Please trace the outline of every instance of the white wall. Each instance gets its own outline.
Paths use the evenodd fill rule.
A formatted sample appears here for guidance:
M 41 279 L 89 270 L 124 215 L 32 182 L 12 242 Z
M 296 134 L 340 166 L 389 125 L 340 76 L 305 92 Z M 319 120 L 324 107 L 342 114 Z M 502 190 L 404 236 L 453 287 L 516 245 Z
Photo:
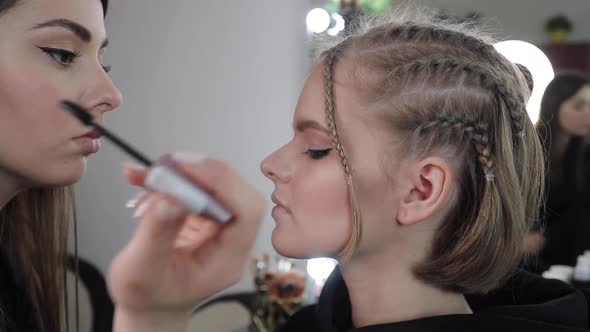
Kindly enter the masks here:
M 105 62 L 113 66 L 112 77 L 124 94 L 124 104 L 120 109 L 107 115 L 107 126 L 153 157 L 173 150 L 188 150 L 229 161 L 256 186 L 270 195 L 273 185 L 259 172 L 259 162 L 269 153 L 290 139 L 292 113 L 307 70 L 305 15 L 310 8 L 308 0 L 259 0 L 251 1 L 217 0 L 213 1 L 195 0 L 160 1 L 150 0 L 114 0 L 107 24 L 111 42 Z M 135 224 L 124 204 L 136 191 L 126 184 L 120 175 L 120 163 L 129 158 L 104 141 L 103 150 L 90 160 L 88 173 L 78 187 L 79 207 L 79 250 L 81 257 L 88 259 L 106 273 L 111 260 L 132 235 Z M 256 252 L 271 252 L 270 235 L 273 225 L 269 211 L 256 246 Z M 250 288 L 252 281 L 247 276 L 236 288 Z

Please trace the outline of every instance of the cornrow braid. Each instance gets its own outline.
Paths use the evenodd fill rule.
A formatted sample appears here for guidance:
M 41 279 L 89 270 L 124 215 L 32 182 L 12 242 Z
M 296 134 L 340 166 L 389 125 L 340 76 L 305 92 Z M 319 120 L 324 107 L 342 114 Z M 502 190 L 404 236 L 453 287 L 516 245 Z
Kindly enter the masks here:
M 509 91 L 506 85 L 499 83 L 498 74 L 490 70 L 485 66 L 473 61 L 466 59 L 448 58 L 436 56 L 434 57 L 417 59 L 401 66 L 400 71 L 395 74 L 405 75 L 409 73 L 414 73 L 418 71 L 427 71 L 431 69 L 447 69 L 467 72 L 470 74 L 478 75 L 484 87 L 495 94 L 499 103 L 505 103 L 507 112 L 512 121 L 513 133 L 519 139 L 524 133 L 524 124 L 526 113 L 526 106 L 524 101 L 521 97 L 515 96 Z
M 353 182 L 352 173 L 339 137 L 336 124 L 334 108 L 333 81 L 333 77 L 334 67 L 337 60 L 338 47 L 328 51 L 325 56 L 324 65 L 325 97 L 327 119 L 333 142 L 345 172 L 349 193 L 349 198 L 353 216 L 352 231 L 348 242 L 339 254 L 340 260 L 346 260 L 350 258 L 358 248 L 362 234 L 362 218 Z
M 485 65 L 467 58 L 461 57 L 451 57 L 429 54 L 431 55 L 419 55 L 416 57 L 405 58 L 406 62 L 400 65 L 397 70 L 393 70 L 388 74 L 400 77 L 410 77 L 424 73 L 436 74 L 443 77 L 448 76 L 457 76 L 457 73 L 463 72 L 470 77 L 474 78 L 478 78 L 478 84 L 495 98 L 497 105 L 505 104 L 505 107 L 501 107 L 511 119 L 512 135 L 512 144 L 516 147 L 523 147 L 522 139 L 524 136 L 524 127 L 526 112 L 524 101 L 510 92 L 508 86 L 500 83 L 501 79 L 499 73 Z M 522 157 L 523 153 L 517 149 L 513 150 L 515 157 L 515 165 L 517 169 L 519 175 L 523 166 L 526 162 Z M 484 171 L 486 178 L 489 182 L 494 180 L 494 175 L 490 168 Z M 490 153 L 489 149 L 481 148 L 481 144 L 478 150 L 485 155 Z M 524 188 L 524 179 L 519 178 L 519 185 Z M 486 163 L 491 164 L 489 156 L 484 156 Z
M 486 63 L 498 68 L 496 70 L 506 73 L 510 73 L 512 77 L 512 81 L 517 82 L 518 80 L 515 68 L 511 66 L 509 61 L 494 48 L 494 46 L 478 38 L 459 32 L 445 29 L 432 25 L 421 25 L 414 22 L 406 22 L 406 23 L 394 26 L 385 26 L 372 30 L 368 39 L 373 42 L 384 43 L 390 44 L 393 41 L 397 43 L 403 42 L 415 44 L 420 43 L 427 43 L 429 47 L 433 47 L 432 42 L 440 44 L 447 48 L 451 46 L 458 49 L 467 51 L 477 56 L 478 61 L 485 60 Z M 513 132 L 516 138 L 521 137 L 524 133 L 524 124 L 526 113 L 526 104 L 524 96 L 521 93 L 516 95 L 508 90 L 501 84 L 495 83 L 495 89 L 498 93 L 500 98 L 507 106 L 508 113 L 512 121 L 513 128 Z M 518 143 L 517 138 L 514 142 Z
M 466 138 L 470 140 L 478 153 L 478 160 L 485 175 L 489 182 L 493 181 L 493 175 L 494 162 L 491 154 L 492 150 L 491 143 L 489 139 L 488 126 L 484 124 L 478 124 L 450 114 L 444 114 L 436 113 L 431 121 L 426 122 L 416 129 L 418 133 L 422 133 L 432 129 L 449 130 L 453 132 L 461 139 Z
M 333 82 L 333 68 L 336 61 L 336 52 L 329 52 L 326 56 L 324 69 L 325 91 L 326 114 L 331 135 L 331 136 L 339 157 L 344 168 L 345 173 L 348 178 L 352 175 L 338 135 L 334 112 Z
M 408 63 L 402 64 L 397 71 L 393 71 L 393 75 L 403 77 L 411 74 L 415 75 L 421 72 L 426 72 L 431 74 L 450 75 L 458 76 L 457 73 L 463 72 L 478 78 L 485 90 L 492 90 L 500 96 L 504 93 L 504 88 L 497 83 L 496 75 L 485 67 L 477 63 L 467 59 L 447 58 L 438 56 L 434 57 L 430 56 L 415 59 L 411 59 Z M 446 129 L 448 128 L 459 132 L 461 137 L 466 136 L 474 143 L 482 169 L 488 181 L 493 181 L 494 177 L 493 172 L 494 163 L 490 143 L 488 131 L 488 125 L 483 122 L 476 123 L 465 119 L 461 119 L 458 115 L 434 113 L 432 120 L 424 124 L 417 129 L 420 131 L 435 127 Z
M 448 46 L 449 43 L 456 47 L 464 49 L 472 53 L 478 54 L 480 58 L 483 54 L 483 57 L 490 64 L 501 67 L 498 69 L 510 73 L 516 82 L 516 77 L 515 67 L 510 66 L 510 62 L 494 48 L 494 46 L 479 39 L 465 34 L 442 29 L 434 27 L 421 27 L 427 33 L 428 33 L 432 40 L 445 42 Z M 523 132 L 524 122 L 526 113 L 524 96 L 520 94 L 515 95 L 507 90 L 501 83 L 499 85 L 496 79 L 493 84 L 501 99 L 506 104 L 509 116 L 511 118 L 515 136 L 520 136 Z

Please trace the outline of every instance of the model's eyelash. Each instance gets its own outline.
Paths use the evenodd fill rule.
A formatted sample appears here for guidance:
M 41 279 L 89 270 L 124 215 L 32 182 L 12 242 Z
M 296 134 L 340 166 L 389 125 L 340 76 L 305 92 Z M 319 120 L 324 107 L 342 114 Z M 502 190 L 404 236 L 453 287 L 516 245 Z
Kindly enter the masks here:
M 322 158 L 326 156 L 331 152 L 332 148 L 328 149 L 316 150 L 310 149 L 304 152 L 304 154 L 308 155 L 311 159 L 313 159 L 317 160 Z

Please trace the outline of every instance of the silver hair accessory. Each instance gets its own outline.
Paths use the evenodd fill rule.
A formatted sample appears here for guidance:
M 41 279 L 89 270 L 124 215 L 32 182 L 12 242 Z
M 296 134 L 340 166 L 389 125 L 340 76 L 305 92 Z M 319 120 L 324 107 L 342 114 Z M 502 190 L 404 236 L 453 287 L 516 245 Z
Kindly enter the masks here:
M 495 178 L 495 174 L 493 173 L 487 173 L 485 176 L 487 182 L 494 182 Z
M 352 183 L 352 175 L 348 175 L 347 178 L 347 183 L 350 184 Z

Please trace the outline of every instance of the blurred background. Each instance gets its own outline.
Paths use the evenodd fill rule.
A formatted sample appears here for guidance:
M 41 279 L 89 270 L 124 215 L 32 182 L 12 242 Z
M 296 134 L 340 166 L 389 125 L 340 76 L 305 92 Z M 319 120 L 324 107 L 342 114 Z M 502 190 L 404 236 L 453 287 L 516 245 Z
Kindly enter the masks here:
M 298 95 L 310 67 L 311 41 L 318 35 L 335 35 L 345 30 L 345 22 L 358 12 L 380 12 L 399 5 L 400 1 L 264 0 L 178 0 L 174 1 L 127 0 L 114 1 L 106 23 L 111 43 L 105 62 L 113 67 L 112 78 L 124 94 L 124 102 L 121 108 L 107 116 L 107 125 L 153 158 L 170 151 L 193 151 L 229 162 L 255 185 L 270 196 L 274 186 L 259 171 L 259 161 L 292 138 L 291 122 Z M 424 0 L 410 2 L 440 9 L 451 18 L 483 20 L 500 39 L 525 41 L 537 47 L 508 45 L 507 53 L 527 54 L 530 64 L 539 97 L 555 73 L 576 72 L 588 76 L 590 72 L 590 3 L 586 0 L 494 0 Z M 126 184 L 121 175 L 121 164 L 127 157 L 107 143 L 102 150 L 89 164 L 89 171 L 78 187 L 78 236 L 80 256 L 105 275 L 113 257 L 130 238 L 136 225 L 124 203 L 138 192 Z M 273 224 L 269 209 L 255 247 L 254 256 L 270 255 L 268 266 L 277 266 L 270 240 Z M 230 331 L 229 321 L 248 318 L 210 312 L 198 322 L 201 331 Z M 249 269 L 241 282 L 223 293 L 250 292 L 255 289 L 255 269 Z M 305 271 L 305 262 L 289 262 L 290 268 Z M 538 104 L 528 110 L 533 115 L 538 112 Z

